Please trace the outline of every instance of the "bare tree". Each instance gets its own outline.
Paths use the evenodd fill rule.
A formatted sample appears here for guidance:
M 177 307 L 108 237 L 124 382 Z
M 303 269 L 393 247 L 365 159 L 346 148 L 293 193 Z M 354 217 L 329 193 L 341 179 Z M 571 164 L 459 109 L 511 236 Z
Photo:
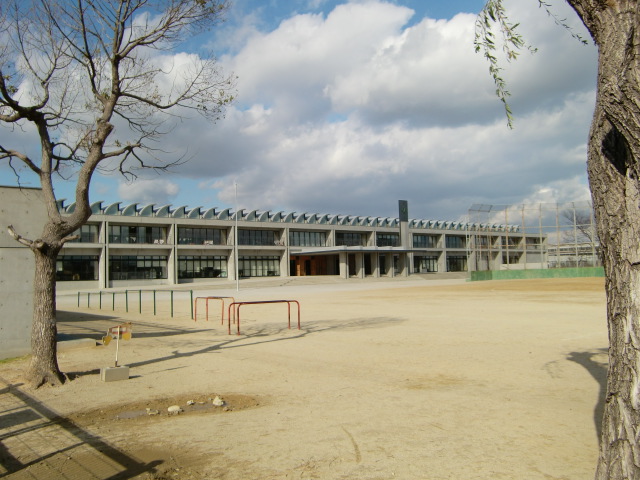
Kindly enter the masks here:
M 607 315 L 609 338 L 609 364 L 607 390 L 596 479 L 640 479 L 640 294 L 640 163 L 640 30 L 640 3 L 636 0 L 566 0 L 585 25 L 598 49 L 597 97 L 588 148 L 588 173 L 596 219 L 597 230 L 606 277 Z M 503 35 L 506 57 L 512 59 L 525 44 L 516 32 L 517 25 L 508 22 L 501 0 L 489 0 L 477 21 L 476 49 L 483 51 L 490 64 L 498 95 L 507 106 L 508 92 L 501 78 L 495 52 L 498 42 L 490 28 L 497 23 Z M 549 11 L 547 2 L 538 0 L 538 4 Z
M 210 120 L 218 120 L 233 97 L 234 79 L 221 73 L 214 58 L 201 58 L 190 54 L 188 64 L 171 64 L 167 54 L 161 63 L 155 59 L 162 50 L 169 51 L 190 36 L 217 25 L 228 7 L 226 1 L 195 0 L 6 0 L 0 5 L 0 125 L 33 137 L 34 151 L 20 150 L 8 144 L 14 136 L 0 142 L 0 159 L 7 162 L 19 177 L 24 168 L 37 176 L 41 185 L 48 218 L 38 239 L 26 239 L 10 225 L 7 229 L 15 239 L 31 249 L 35 257 L 34 300 L 31 360 L 26 379 L 34 386 L 63 383 L 64 377 L 58 368 L 56 349 L 56 257 L 65 243 L 74 238 L 73 233 L 90 217 L 89 188 L 92 177 L 98 168 L 112 169 L 133 176 L 138 168 L 168 168 L 155 144 L 181 116 L 198 113 Z M 55 187 L 56 179 L 77 177 L 75 195 L 76 209 L 70 216 L 62 216 L 57 209 Z
M 591 212 L 583 210 L 579 210 L 574 207 L 563 210 L 560 213 L 564 226 L 562 241 L 566 243 L 592 243 L 596 244 L 599 242 L 595 228 L 594 218 Z

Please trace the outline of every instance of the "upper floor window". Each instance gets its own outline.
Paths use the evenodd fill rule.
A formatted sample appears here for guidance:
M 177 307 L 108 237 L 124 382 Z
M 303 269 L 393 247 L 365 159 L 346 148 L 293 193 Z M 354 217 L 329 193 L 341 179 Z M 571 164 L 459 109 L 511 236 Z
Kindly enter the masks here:
M 250 230 L 242 229 L 238 231 L 238 245 L 254 245 L 259 246 L 276 245 L 276 231 L 268 230 Z
M 364 235 L 360 233 L 348 232 L 336 232 L 336 246 L 365 246 L 365 239 Z
M 438 237 L 435 235 L 413 234 L 413 248 L 436 248 L 437 246 Z
M 512 237 L 502 236 L 501 238 L 502 246 L 509 247 L 516 247 L 518 246 L 520 242 L 520 238 L 518 237 Z
M 528 248 L 533 249 L 540 249 L 542 245 L 541 239 L 539 238 L 531 237 L 527 237 L 526 240 L 526 244 Z
M 446 238 L 446 248 L 465 248 L 466 246 L 466 238 L 463 236 L 457 236 L 447 235 Z
M 304 231 L 290 231 L 289 236 L 289 241 L 290 245 L 295 246 L 326 246 L 326 232 Z
M 222 229 L 206 228 L 178 227 L 178 244 L 185 245 L 193 244 L 194 245 L 224 245 L 226 242 L 225 231 Z
M 98 243 L 99 239 L 99 226 L 97 225 L 88 224 L 82 226 L 72 234 L 80 237 L 76 240 L 70 241 L 77 243 Z
M 109 225 L 109 243 L 139 244 L 162 244 L 166 243 L 167 237 L 167 231 L 166 227 L 158 226 L 145 226 L 123 225 Z
M 378 233 L 376 239 L 377 237 L 377 246 L 387 246 L 396 247 L 400 245 L 399 234 L 387 233 Z

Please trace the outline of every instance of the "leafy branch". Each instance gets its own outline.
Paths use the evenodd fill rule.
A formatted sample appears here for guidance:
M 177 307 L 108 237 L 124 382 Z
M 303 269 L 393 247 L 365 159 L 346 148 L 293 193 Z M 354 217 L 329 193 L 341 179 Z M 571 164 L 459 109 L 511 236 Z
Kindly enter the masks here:
M 481 52 L 489 63 L 489 72 L 496 87 L 496 94 L 504 106 L 508 127 L 513 129 L 513 114 L 507 99 L 511 95 L 506 87 L 506 83 L 501 73 L 503 69 L 499 65 L 496 35 L 492 28 L 496 24 L 502 36 L 502 51 L 508 62 L 516 60 L 522 49 L 527 49 L 532 53 L 536 53 L 536 49 L 526 44 L 523 37 L 517 31 L 519 24 L 512 24 L 509 20 L 501 0 L 488 0 L 476 19 L 474 45 L 476 53 Z
M 488 0 L 476 19 L 474 44 L 476 53 L 481 52 L 489 63 L 489 72 L 496 87 L 496 95 L 503 104 L 509 128 L 513 128 L 513 114 L 508 99 L 511 95 L 507 88 L 506 83 L 502 75 L 503 69 L 499 66 L 498 49 L 498 43 L 507 62 L 515 61 L 522 50 L 527 50 L 531 53 L 535 53 L 537 49 L 527 44 L 518 31 L 519 24 L 510 22 L 503 4 L 503 0 Z M 557 25 L 561 26 L 569 32 L 571 36 L 584 45 L 589 45 L 588 41 L 567 24 L 566 19 L 559 18 L 551 9 L 552 5 L 543 0 L 538 0 L 539 7 L 544 9 L 548 16 L 552 18 Z M 497 39 L 495 31 L 499 32 L 502 37 L 501 41 Z

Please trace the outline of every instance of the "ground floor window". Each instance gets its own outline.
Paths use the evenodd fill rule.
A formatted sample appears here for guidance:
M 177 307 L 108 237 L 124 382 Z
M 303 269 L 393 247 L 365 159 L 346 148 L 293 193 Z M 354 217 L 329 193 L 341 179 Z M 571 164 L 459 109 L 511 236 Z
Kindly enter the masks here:
M 167 256 L 147 255 L 149 256 L 111 256 L 109 259 L 109 280 L 131 280 L 154 279 L 167 279 Z
M 414 256 L 414 271 L 417 273 L 433 273 L 438 272 L 438 256 Z
M 244 256 L 239 258 L 239 273 L 240 277 L 255 277 L 278 276 L 280 275 L 280 258 L 277 256 Z
M 227 256 L 178 256 L 178 279 L 201 278 L 227 278 Z
M 462 272 L 467 271 L 467 256 L 447 256 L 447 272 Z
M 71 281 L 94 280 L 98 280 L 99 264 L 99 257 L 90 255 L 64 255 L 58 257 L 56 261 L 56 279 L 59 281 Z
M 489 255 L 487 252 L 480 252 L 476 254 L 476 270 L 481 271 L 487 271 L 491 270 L 491 263 Z
M 506 264 L 512 265 L 520 263 L 521 255 L 520 253 L 503 253 L 503 263 Z

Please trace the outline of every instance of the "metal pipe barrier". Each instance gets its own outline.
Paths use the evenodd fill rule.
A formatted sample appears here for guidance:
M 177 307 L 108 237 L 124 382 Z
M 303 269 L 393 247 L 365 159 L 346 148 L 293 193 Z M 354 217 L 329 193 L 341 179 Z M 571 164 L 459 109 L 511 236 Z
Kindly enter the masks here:
M 98 290 L 97 294 L 99 297 L 99 309 L 102 309 L 103 303 L 102 299 L 103 293 L 106 294 L 111 293 L 112 299 L 112 311 L 115 311 L 117 294 L 124 294 L 125 300 L 125 311 L 129 313 L 129 293 L 135 294 L 137 291 L 138 303 L 138 313 L 142 314 L 142 305 L 143 303 L 142 292 L 151 292 L 153 296 L 152 305 L 153 303 L 153 316 L 157 315 L 157 292 L 169 292 L 170 296 L 170 316 L 174 318 L 174 290 L 139 289 L 133 290 L 127 290 L 129 289 L 122 291 L 104 292 Z M 194 319 L 194 311 L 193 290 L 189 290 L 190 300 L 190 318 Z M 87 300 L 86 307 L 91 309 L 91 299 L 92 293 L 95 295 L 97 292 L 87 292 Z M 81 295 L 83 292 L 78 291 L 77 294 L 77 306 L 80 307 L 81 301 Z M 183 290 L 178 290 L 178 292 L 187 292 Z
M 210 320 L 209 319 L 209 300 L 219 300 L 221 303 L 221 324 L 224 325 L 224 307 L 225 299 L 231 299 L 232 303 L 235 302 L 235 298 L 227 296 L 209 296 L 205 297 L 196 297 L 194 303 L 194 315 L 193 317 L 194 321 L 197 321 L 198 304 L 198 300 L 205 300 L 206 321 Z
M 269 300 L 265 301 L 251 301 L 233 302 L 229 304 L 228 309 L 228 334 L 231 334 L 231 311 L 232 307 L 235 307 L 235 315 L 237 327 L 237 335 L 240 335 L 240 307 L 243 305 L 268 304 L 279 303 L 287 303 L 288 311 L 288 328 L 291 329 L 291 324 L 290 311 L 291 303 L 297 304 L 298 310 L 298 331 L 301 328 L 300 323 L 300 303 L 296 300 Z

